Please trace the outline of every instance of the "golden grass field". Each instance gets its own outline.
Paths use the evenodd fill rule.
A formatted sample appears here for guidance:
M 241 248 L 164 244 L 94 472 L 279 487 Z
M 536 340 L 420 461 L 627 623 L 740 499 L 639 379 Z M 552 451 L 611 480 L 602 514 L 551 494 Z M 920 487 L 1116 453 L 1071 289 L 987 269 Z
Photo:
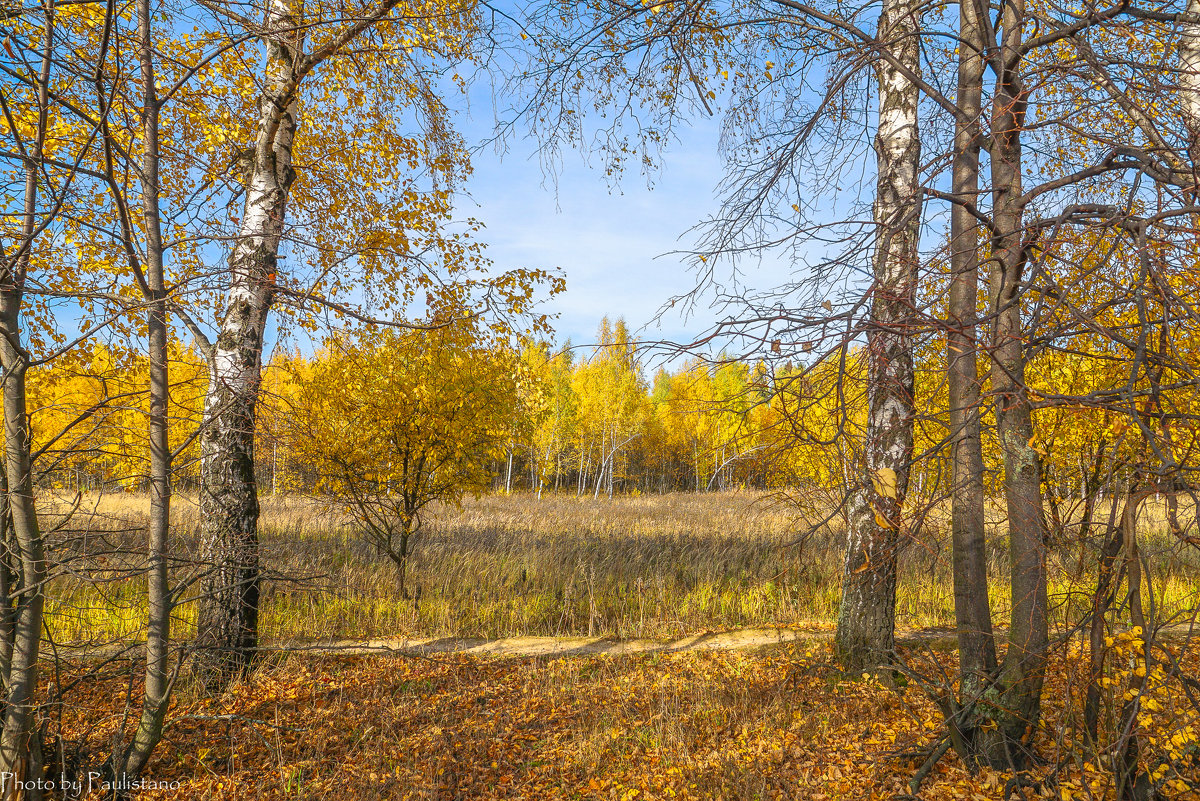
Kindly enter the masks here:
M 410 600 L 400 596 L 392 563 L 358 538 L 350 526 L 309 497 L 265 497 L 261 525 L 264 583 L 261 625 L 264 642 L 412 637 L 594 636 L 668 638 L 705 631 L 764 626 L 828 626 L 835 619 L 841 583 L 841 524 L 836 518 L 814 532 L 797 506 L 765 493 L 731 492 L 599 498 L 569 496 L 491 495 L 467 501 L 462 509 L 441 509 L 420 537 L 409 570 Z M 76 555 L 68 574 L 56 579 L 50 595 L 50 629 L 59 642 L 137 637 L 145 618 L 143 581 L 136 575 L 147 500 L 141 496 L 120 494 L 85 498 L 64 529 L 74 533 L 66 552 Z M 930 521 L 901 554 L 897 617 L 902 628 L 951 626 L 954 622 L 948 535 Z M 1159 511 L 1151 507 L 1144 516 L 1143 548 L 1156 589 L 1157 610 L 1163 618 L 1197 608 L 1200 562 L 1197 550 L 1170 542 Z M 1092 588 L 1092 550 L 1067 542 L 1052 549 L 1051 594 L 1057 620 L 1076 619 Z M 173 509 L 177 582 L 194 574 L 199 514 L 194 499 L 177 495 Z M 990 554 L 993 610 L 999 625 L 1007 618 L 1007 568 L 1002 529 L 997 525 Z M 176 614 L 174 636 L 187 639 L 194 614 L 186 592 Z M 48 524 L 61 524 L 61 518 L 48 511 Z

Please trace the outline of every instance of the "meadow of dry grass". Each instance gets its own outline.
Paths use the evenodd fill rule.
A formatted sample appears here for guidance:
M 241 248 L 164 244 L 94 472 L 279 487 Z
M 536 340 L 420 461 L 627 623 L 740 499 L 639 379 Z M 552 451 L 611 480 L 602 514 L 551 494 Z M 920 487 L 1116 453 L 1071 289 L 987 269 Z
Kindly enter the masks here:
M 493 495 L 469 501 L 461 510 L 442 509 L 420 538 L 408 575 L 414 598 L 402 598 L 391 562 L 357 537 L 352 528 L 307 497 L 287 496 L 264 499 L 261 529 L 265 578 L 261 624 L 264 641 L 414 637 L 603 636 L 664 638 L 717 629 L 765 626 L 828 626 L 835 618 L 841 579 L 840 523 L 813 531 L 796 507 L 761 492 L 602 497 Z M 76 564 L 54 583 L 50 604 L 52 633 L 60 641 L 137 636 L 144 619 L 143 582 L 136 577 L 146 500 L 130 494 L 86 498 L 65 527 L 63 553 L 76 554 Z M 930 522 L 902 555 L 897 615 L 901 627 L 951 626 L 954 618 L 947 536 Z M 1144 551 L 1152 555 L 1161 610 L 1195 608 L 1199 567 L 1194 553 L 1171 546 L 1156 530 L 1154 512 L 1149 513 Z M 1060 616 L 1088 600 L 1092 579 L 1078 569 L 1079 549 L 1068 542 L 1054 550 L 1052 593 Z M 198 517 L 195 501 L 179 495 L 174 506 L 177 581 L 194 575 Z M 993 604 L 998 621 L 1005 619 L 1006 560 L 999 532 L 992 552 Z M 175 637 L 188 637 L 193 614 L 186 592 L 176 614 Z M 50 525 L 61 520 L 48 512 Z

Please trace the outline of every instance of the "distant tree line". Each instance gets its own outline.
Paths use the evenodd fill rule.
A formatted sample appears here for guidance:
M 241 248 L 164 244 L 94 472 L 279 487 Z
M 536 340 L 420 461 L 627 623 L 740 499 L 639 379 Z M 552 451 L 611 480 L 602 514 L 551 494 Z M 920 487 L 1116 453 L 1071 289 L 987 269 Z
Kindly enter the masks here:
M 688 356 L 652 371 L 623 320 L 602 321 L 595 345 L 577 348 L 541 342 L 522 347 L 436 329 L 380 338 L 378 333 L 339 336 L 311 355 L 282 354 L 266 369 L 254 473 L 260 493 L 326 493 L 338 468 L 329 459 L 340 447 L 365 449 L 368 437 L 402 422 L 415 437 L 451 439 L 470 452 L 471 473 L 454 482 L 464 490 L 598 495 L 732 490 L 800 490 L 823 497 L 834 511 L 843 504 L 861 467 L 866 384 L 860 350 L 852 350 L 845 364 L 829 358 L 768 363 Z M 35 444 L 49 440 L 65 423 L 109 394 L 123 396 L 71 437 L 48 442 L 41 484 L 65 489 L 146 491 L 145 432 L 139 423 L 148 399 L 138 388 L 146 367 L 134 353 L 97 347 L 86 362 L 77 362 L 31 383 L 31 411 Z M 1104 409 L 1050 404 L 1036 412 L 1033 446 L 1042 456 L 1042 485 L 1052 518 L 1065 519 L 1099 498 L 1127 491 L 1139 445 L 1125 418 Z M 952 490 L 944 396 L 942 345 L 932 339 L 916 352 L 917 410 L 912 492 L 917 503 L 933 504 L 947 497 Z M 193 434 L 200 424 L 206 376 L 199 353 L 174 341 L 173 430 L 180 455 L 173 479 L 178 490 L 193 491 L 200 485 Z M 1086 354 L 1049 350 L 1035 362 L 1034 391 L 1101 393 L 1125 380 L 1121 364 Z M 983 440 L 987 496 L 1000 500 L 1002 453 L 996 438 Z M 447 420 L 468 385 L 476 388 L 477 415 L 447 434 Z M 1178 458 L 1188 466 L 1200 458 L 1191 427 L 1175 426 Z M 368 354 L 373 361 L 359 369 L 365 383 L 349 382 L 347 370 Z

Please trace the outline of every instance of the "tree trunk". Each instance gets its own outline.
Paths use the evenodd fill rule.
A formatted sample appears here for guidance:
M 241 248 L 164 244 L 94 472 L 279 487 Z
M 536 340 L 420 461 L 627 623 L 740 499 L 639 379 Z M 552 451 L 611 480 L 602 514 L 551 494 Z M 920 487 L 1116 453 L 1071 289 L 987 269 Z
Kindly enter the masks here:
M 947 327 L 947 360 L 950 432 L 953 464 L 952 517 L 953 566 L 956 628 L 958 638 L 962 701 L 968 705 L 996 672 L 997 663 L 987 585 L 982 443 L 978 370 L 977 313 L 979 278 L 979 224 L 964 202 L 978 206 L 980 137 L 979 118 L 981 113 L 984 66 L 982 55 L 984 43 L 982 20 L 987 11 L 974 0 L 960 0 L 960 19 L 957 106 L 961 115 L 956 122 L 952 191 L 957 201 L 951 209 L 951 275 Z
M 159 206 L 159 103 L 156 93 L 149 0 L 137 0 L 144 100 L 143 145 L 141 188 L 146 244 L 145 274 L 149 307 L 147 324 L 150 368 L 149 383 L 150 517 L 148 531 L 148 622 L 143 706 L 137 730 L 125 754 L 117 758 L 118 778 L 137 780 L 161 738 L 170 695 L 170 682 L 167 669 L 171 604 L 167 559 L 171 487 L 171 455 L 168 434 L 168 401 L 169 395 L 167 297 L 165 282 Z
M 389 546 L 387 552 L 397 570 L 397 588 L 400 595 L 404 600 L 412 600 L 406 585 L 406 571 L 411 533 L 402 533 L 399 538 L 400 542 L 399 551 Z
M 19 585 L 19 577 L 15 568 L 19 555 L 15 540 L 13 520 L 9 500 L 7 471 L 0 467 L 0 605 L 0 669 L 0 686 L 7 686 L 15 639 L 16 590 Z
M 1099 726 L 1102 698 L 1101 681 L 1107 649 L 1104 643 L 1108 616 L 1120 582 L 1118 571 L 1118 559 L 1124 544 L 1124 533 L 1122 528 L 1110 521 L 1110 535 L 1101 550 L 1098 563 L 1097 583 L 1093 596 L 1089 627 L 1089 674 L 1084 706 L 1084 730 L 1092 750 L 1098 750 L 1101 746 L 1099 739 Z M 1111 516 L 1116 514 L 1115 503 Z
M 918 88 L 896 65 L 880 58 L 876 68 L 879 96 L 879 121 L 875 144 L 878 172 L 874 213 L 878 239 L 873 256 L 873 294 L 867 342 L 867 382 L 868 416 L 864 447 L 866 474 L 851 498 L 843 590 L 836 635 L 836 653 L 843 668 L 854 673 L 890 662 L 894 641 L 896 572 L 896 553 L 901 543 L 900 526 L 913 449 L 913 396 L 914 376 L 911 327 L 915 316 L 915 290 L 921 205 L 919 181 Z M 886 0 L 878 26 L 884 46 L 901 66 L 914 73 L 919 69 L 919 4 L 913 0 Z
M 986 711 L 998 725 L 987 734 L 986 757 L 993 766 L 1019 770 L 1027 760 L 1028 745 L 1038 723 L 1048 641 L 1047 618 L 1046 534 L 1042 506 L 1039 457 L 1033 446 L 1032 410 L 1025 384 L 1025 360 L 1021 311 L 1021 282 L 1026 259 L 1023 225 L 1021 129 L 1024 123 L 1025 96 L 1020 77 L 1024 0 L 1015 0 L 1004 6 L 999 62 L 1003 67 L 997 79 L 992 108 L 992 140 L 990 156 L 995 234 L 993 242 L 990 299 L 993 317 L 992 382 L 996 398 L 998 431 L 1003 457 L 1011 568 L 1011 618 L 1007 653 L 997 681 L 985 694 Z
M 55 46 L 55 29 L 52 13 L 45 13 L 44 47 L 39 78 L 39 115 L 36 138 L 26 165 L 23 205 L 22 241 L 17 244 L 16 257 L 8 262 L 0 279 L 0 365 L 3 371 L 2 390 L 7 512 L 11 517 L 15 586 L 10 588 L 17 603 L 4 625 L 11 625 L 11 642 L 4 646 L 7 664 L 2 726 L 0 730 L 0 772 L 7 776 L 0 798 L 38 801 L 44 796 L 40 783 L 22 791 L 16 783 L 37 781 L 42 775 L 41 745 L 34 726 L 40 640 L 42 632 L 46 574 L 44 546 L 33 493 L 31 439 L 27 409 L 26 376 L 30 356 L 23 347 L 20 326 L 24 290 L 36 229 L 38 174 L 47 128 L 51 57 Z
M 3 397 L 5 421 L 5 463 L 18 565 L 18 601 L 13 618 L 12 656 L 8 669 L 3 728 L 0 732 L 0 772 L 9 774 L 12 780 L 5 786 L 3 798 L 16 797 L 11 781 L 30 781 L 39 777 L 41 753 L 33 729 L 33 715 L 38 674 L 38 656 L 42 629 L 46 572 L 44 544 L 37 517 L 31 477 L 30 436 L 26 406 L 26 379 L 27 355 L 20 345 L 19 314 L 22 293 L 10 285 L 0 288 L 0 362 L 4 370 Z M 41 796 L 40 790 L 23 796 L 27 799 Z
M 274 294 L 277 260 L 289 191 L 293 181 L 292 150 L 298 115 L 297 90 L 301 35 L 288 3 L 278 0 L 270 4 L 267 29 L 277 33 L 266 41 L 267 62 L 260 98 L 260 118 L 245 188 L 245 204 L 239 235 L 228 262 L 232 281 L 219 334 L 210 359 L 201 448 L 202 560 L 205 566 L 197 622 L 197 671 L 206 685 L 219 686 L 246 669 L 256 648 L 259 583 L 257 523 L 259 508 L 254 472 L 254 434 L 266 322 Z
M 507 449 L 507 455 L 505 485 L 505 494 L 511 494 L 513 459 L 513 449 L 511 445 Z
M 610 455 L 608 466 L 607 491 L 607 496 L 611 501 L 614 491 L 614 473 L 616 454 Z
M 1137 518 L 1140 505 L 1152 492 L 1134 489 L 1127 498 L 1121 521 L 1121 526 L 1128 594 L 1127 599 L 1130 621 L 1135 631 L 1139 631 L 1143 642 L 1135 646 L 1131 659 L 1137 663 L 1129 676 L 1117 728 L 1119 734 L 1114 748 L 1119 757 L 1116 772 L 1118 798 L 1122 801 L 1146 801 L 1158 797 L 1146 772 L 1140 770 L 1142 752 L 1139 719 L 1147 678 L 1153 667 L 1148 642 L 1152 637 L 1146 620 L 1142 600 L 1142 568 L 1137 539 Z
M 17 563 L 16 606 L 12 616 L 11 658 L 8 667 L 3 726 L 0 732 L 0 771 L 10 776 L 2 798 L 18 798 L 12 782 L 34 780 L 40 776 L 41 754 L 33 728 L 33 714 L 38 674 L 38 657 L 43 621 L 46 568 L 43 537 L 40 531 L 33 494 L 29 428 L 26 404 L 26 374 L 28 356 L 21 346 L 19 325 L 24 269 L 17 271 L 21 277 L 15 283 L 9 275 L 0 287 L 0 363 L 4 369 L 3 392 L 5 435 L 5 465 Z M 42 797 L 39 789 L 20 796 L 29 799 Z
M 1200 23 L 1186 22 L 1180 25 L 1181 36 L 1179 46 L 1180 67 L 1179 78 L 1182 111 L 1189 135 L 1188 152 L 1190 163 L 1184 166 L 1191 168 L 1200 163 Z M 1193 17 L 1200 17 L 1200 0 L 1187 0 L 1186 12 Z
M 605 476 L 605 471 L 607 463 L 607 459 L 611 457 L 611 453 L 607 458 L 604 454 L 604 448 L 606 439 L 606 435 L 601 438 L 598 454 L 599 461 L 598 470 L 593 488 L 593 499 L 598 499 L 599 495 Z

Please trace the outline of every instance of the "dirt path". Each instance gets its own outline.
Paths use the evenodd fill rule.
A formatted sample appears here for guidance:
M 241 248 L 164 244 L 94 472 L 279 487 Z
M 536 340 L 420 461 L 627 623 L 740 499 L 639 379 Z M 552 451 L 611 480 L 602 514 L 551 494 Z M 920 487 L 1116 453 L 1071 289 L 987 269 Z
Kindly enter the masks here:
M 476 656 L 506 658 L 537 657 L 558 658 L 595 655 L 626 655 L 646 653 L 677 653 L 718 650 L 744 650 L 777 646 L 800 642 L 809 643 L 830 641 L 834 635 L 833 626 L 804 628 L 758 627 L 730 631 L 695 634 L 672 639 L 623 639 L 615 637 L 577 637 L 529 636 L 491 639 L 453 637 L 356 640 L 294 641 L 268 644 L 259 648 L 260 653 L 307 653 L 323 655 L 365 655 L 430 656 L 440 654 L 466 654 Z M 953 649 L 957 643 L 952 626 L 897 630 L 897 644 L 908 646 L 921 645 Z M 143 643 L 131 643 L 126 646 L 111 646 L 97 650 L 87 646 L 87 658 L 112 658 L 139 654 Z M 1184 623 L 1161 628 L 1157 635 L 1174 640 L 1200 639 L 1200 626 Z M 997 638 L 1005 637 L 1005 630 L 996 630 Z M 60 646 L 60 650 L 69 651 L 73 646 Z
M 619 655 L 660 652 L 669 653 L 711 650 L 739 650 L 781 645 L 796 642 L 824 641 L 833 638 L 833 629 L 748 628 L 739 630 L 691 635 L 670 640 L 638 639 L 623 639 L 612 637 L 519 637 L 496 639 L 459 638 L 355 640 L 309 643 L 286 643 L 262 647 L 263 652 L 312 652 L 328 654 L 338 653 L 352 655 L 427 655 L 451 653 L 501 657 L 563 657 L 604 654 Z M 905 644 L 954 642 L 952 629 L 930 628 L 898 632 L 899 641 Z

